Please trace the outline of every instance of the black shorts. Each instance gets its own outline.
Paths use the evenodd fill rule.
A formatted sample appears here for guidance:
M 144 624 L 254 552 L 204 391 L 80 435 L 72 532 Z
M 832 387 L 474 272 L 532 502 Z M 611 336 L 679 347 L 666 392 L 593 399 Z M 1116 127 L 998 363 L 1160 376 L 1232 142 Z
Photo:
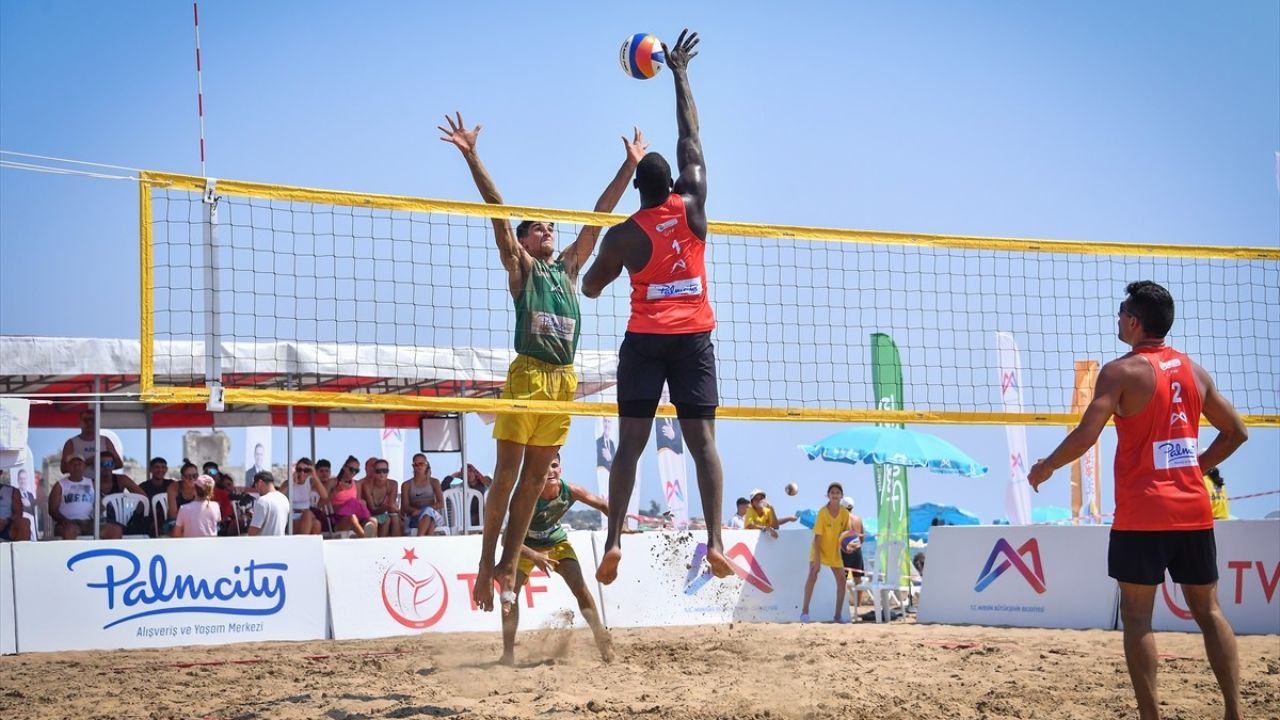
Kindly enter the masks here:
M 857 576 L 860 581 L 862 573 L 865 569 L 862 548 L 860 547 L 850 553 L 841 552 L 844 567 L 847 569 L 858 570 Z
M 1206 585 L 1218 581 L 1215 535 L 1212 529 L 1185 531 L 1126 531 L 1112 529 L 1110 535 L 1108 558 L 1108 575 L 1118 581 L 1143 585 L 1157 585 L 1164 582 L 1166 569 L 1175 584 Z
M 665 382 L 669 390 L 670 398 L 680 418 L 714 418 L 719 401 L 714 349 L 709 332 L 670 335 L 626 332 L 620 351 L 617 372 L 617 395 L 620 417 L 653 419 Z

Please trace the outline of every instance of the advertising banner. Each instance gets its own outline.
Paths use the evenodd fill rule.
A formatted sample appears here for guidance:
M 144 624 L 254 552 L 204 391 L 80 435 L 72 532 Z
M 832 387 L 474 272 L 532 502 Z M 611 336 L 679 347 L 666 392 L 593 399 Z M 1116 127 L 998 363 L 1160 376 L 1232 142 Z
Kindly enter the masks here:
M 387 538 L 374 540 L 332 540 L 324 543 L 324 562 L 329 584 L 334 639 L 373 638 L 430 632 L 501 631 L 501 611 L 484 612 L 471 603 L 481 545 L 481 536 Z M 552 577 L 535 568 L 518 597 L 521 631 L 549 627 L 586 627 L 575 598 L 559 575 Z M 599 590 L 594 578 L 596 561 L 590 532 L 569 532 L 569 539 L 579 559 L 588 586 L 599 607 Z
M 918 622 L 1050 628 L 1114 629 L 1118 592 L 1116 583 L 1107 575 L 1108 528 L 1099 526 L 946 526 L 932 528 L 918 614 Z
M 1218 521 L 1215 527 L 1219 576 L 1217 589 L 1219 604 L 1236 634 L 1280 634 L 1280 520 L 1246 520 Z M 1153 629 L 1160 631 L 1199 632 L 1179 587 L 1167 578 L 1156 596 Z
M 0 544 L 0 654 L 11 654 L 16 653 L 16 625 L 12 557 L 11 547 L 14 543 Z
M 313 640 L 326 638 L 326 595 L 319 536 L 287 537 L 204 538 L 121 541 L 16 543 L 12 546 L 18 626 L 17 643 L 21 652 L 207 645 L 273 640 Z
M 723 539 L 726 554 L 735 567 L 735 576 L 717 580 L 705 565 L 705 535 L 701 532 L 650 532 L 622 537 L 623 557 L 616 581 L 602 588 L 604 615 L 610 627 L 672 626 L 725 623 L 738 621 L 799 622 L 812 533 L 786 530 L 775 539 L 757 530 L 724 530 Z M 830 571 L 821 572 L 812 599 L 810 616 L 816 620 L 833 618 L 835 589 Z M 604 533 L 594 533 L 597 549 L 604 549 Z

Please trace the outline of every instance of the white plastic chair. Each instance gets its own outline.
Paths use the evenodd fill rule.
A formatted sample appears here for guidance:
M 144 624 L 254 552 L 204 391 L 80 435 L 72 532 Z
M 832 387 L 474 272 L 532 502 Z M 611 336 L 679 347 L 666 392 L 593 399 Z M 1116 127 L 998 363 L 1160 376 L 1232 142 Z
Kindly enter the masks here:
M 886 582 L 886 574 L 878 565 L 879 547 L 876 552 L 868 555 L 865 560 L 866 566 L 865 574 L 859 582 L 850 578 L 847 583 L 850 604 L 856 603 L 856 592 L 866 592 L 871 595 L 877 623 L 886 622 L 893 606 L 906 610 L 899 593 L 906 593 L 909 598 L 911 591 L 909 576 L 903 575 L 906 585 L 900 582 L 890 583 Z M 886 567 L 900 570 L 906 546 L 902 541 L 884 542 Z
M 150 507 L 149 498 L 145 495 L 134 494 L 126 491 L 107 495 L 102 498 L 103 506 L 112 510 L 117 522 L 125 527 L 138 509 L 142 510 L 145 516 L 150 516 Z M 146 539 L 150 537 L 145 534 L 129 534 L 121 536 L 125 539 Z
M 483 493 L 468 486 L 465 489 L 465 505 L 466 511 L 463 518 L 465 528 L 464 532 L 469 534 L 474 533 L 483 533 L 485 510 L 485 498 Z M 476 523 L 472 524 L 473 509 L 475 511 L 474 515 L 480 520 Z
M 168 509 L 167 494 L 162 493 L 155 496 L 151 499 L 152 509 L 153 527 L 155 531 L 155 536 L 158 538 L 163 536 L 163 530 L 168 517 Z
M 455 486 L 443 491 L 444 509 L 444 515 L 447 527 L 450 535 L 459 535 L 465 533 L 467 520 L 465 510 L 467 497 L 464 488 Z
M 31 541 L 37 541 L 39 538 L 39 529 L 38 516 L 30 512 L 24 512 L 23 517 L 28 521 L 30 529 Z

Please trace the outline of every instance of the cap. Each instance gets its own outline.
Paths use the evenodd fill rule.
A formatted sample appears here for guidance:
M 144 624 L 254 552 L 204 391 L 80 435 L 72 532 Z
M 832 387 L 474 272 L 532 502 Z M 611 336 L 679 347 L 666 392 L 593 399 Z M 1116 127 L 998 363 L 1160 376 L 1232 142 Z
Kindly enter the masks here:
M 749 504 L 750 501 L 747 498 L 743 497 L 738 497 L 734 505 Z
M 841 506 L 847 509 L 852 510 L 854 507 L 854 502 L 851 498 L 845 497 L 840 501 Z
M 201 474 L 194 480 L 194 484 L 198 486 L 202 486 L 208 489 L 213 487 L 215 483 L 214 479 L 209 474 Z
M 764 490 L 758 488 L 752 490 L 748 497 L 753 500 L 758 496 L 767 496 Z

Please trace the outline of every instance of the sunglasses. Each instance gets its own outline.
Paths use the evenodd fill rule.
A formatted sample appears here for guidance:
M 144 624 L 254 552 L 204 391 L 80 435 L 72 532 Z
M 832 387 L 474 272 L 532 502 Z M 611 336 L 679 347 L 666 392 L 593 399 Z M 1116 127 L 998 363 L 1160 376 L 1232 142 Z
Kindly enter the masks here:
M 378 474 L 387 474 L 389 473 L 389 469 L 387 468 L 376 468 L 374 472 Z
M 199 476 L 195 474 L 184 474 L 183 476 L 182 474 L 182 479 L 187 480 L 194 480 Z
M 298 472 L 304 474 L 310 474 L 313 472 L 313 468 L 309 467 L 301 467 L 303 468 L 298 468 Z

